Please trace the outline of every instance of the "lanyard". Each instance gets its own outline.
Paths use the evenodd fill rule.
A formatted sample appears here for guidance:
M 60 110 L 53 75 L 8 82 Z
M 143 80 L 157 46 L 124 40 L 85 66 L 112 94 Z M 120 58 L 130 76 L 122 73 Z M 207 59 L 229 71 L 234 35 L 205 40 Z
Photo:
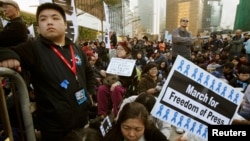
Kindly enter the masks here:
M 65 64 L 66 64 L 68 68 L 72 71 L 76 78 L 77 80 L 76 67 L 76 60 L 74 56 L 74 51 L 72 45 L 70 45 L 70 49 L 72 61 L 72 67 L 70 64 L 65 58 L 55 47 L 51 46 L 52 49 L 56 54 L 64 63 Z

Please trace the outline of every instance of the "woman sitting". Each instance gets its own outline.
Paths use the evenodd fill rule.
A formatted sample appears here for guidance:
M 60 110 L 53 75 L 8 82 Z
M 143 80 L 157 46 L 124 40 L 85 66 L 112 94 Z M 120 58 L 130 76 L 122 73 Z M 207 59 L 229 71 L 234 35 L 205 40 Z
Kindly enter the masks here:
M 114 124 L 113 127 L 108 134 L 104 137 L 103 141 L 168 141 L 166 137 L 163 135 L 159 129 L 155 127 L 154 123 L 149 118 L 149 114 L 145 106 L 137 102 L 132 102 L 124 105 L 120 112 L 117 120 Z
M 153 95 L 157 97 L 159 94 L 161 90 L 162 84 L 161 85 L 162 79 L 158 77 L 158 65 L 155 63 L 148 63 L 143 70 L 141 75 L 141 79 L 139 80 L 138 89 L 138 93 L 145 92 L 146 92 Z
M 113 114 L 115 118 L 116 117 L 119 109 L 119 105 L 121 104 L 123 97 L 124 93 L 125 95 L 126 90 L 132 82 L 133 79 L 136 75 L 136 67 L 134 67 L 133 71 L 131 76 L 123 76 L 111 77 L 111 80 L 108 80 L 108 82 L 113 82 L 109 84 L 106 83 L 102 85 L 99 86 L 97 92 L 98 114 L 98 116 L 99 116 L 103 118 L 110 114 L 111 112 L 109 111 L 113 110 Z M 132 59 L 131 53 L 131 49 L 128 43 L 126 42 L 119 42 L 116 51 L 116 56 L 117 58 L 128 59 Z M 102 76 L 107 78 L 108 74 L 103 70 L 101 70 L 101 74 Z

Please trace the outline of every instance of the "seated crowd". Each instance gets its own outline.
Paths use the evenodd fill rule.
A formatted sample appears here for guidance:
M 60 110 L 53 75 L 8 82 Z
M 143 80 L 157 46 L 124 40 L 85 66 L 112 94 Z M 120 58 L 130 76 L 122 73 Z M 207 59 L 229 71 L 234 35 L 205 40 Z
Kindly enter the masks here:
M 149 41 L 145 35 L 140 41 L 138 38 L 126 38 L 122 41 L 119 42 L 110 49 L 106 48 L 105 42 L 93 41 L 83 43 L 79 46 L 83 52 L 87 54 L 89 62 L 95 71 L 96 85 L 96 95 L 92 95 L 94 105 L 93 109 L 94 113 L 91 113 L 89 127 L 82 130 L 72 131 L 65 139 L 68 141 L 80 141 L 82 138 L 92 140 L 126 140 L 137 140 L 141 141 L 146 140 L 155 140 L 166 141 L 170 139 L 172 125 L 169 123 L 165 123 L 151 116 L 150 112 L 159 94 L 164 83 L 167 78 L 173 64 L 171 54 L 171 42 L 166 43 L 162 41 L 156 42 Z M 245 95 L 241 106 L 238 113 L 246 120 L 234 120 L 233 124 L 250 124 L 250 100 L 249 96 L 250 90 L 250 73 L 249 62 L 247 61 L 246 54 L 243 53 L 239 56 L 229 57 L 227 51 L 220 48 L 216 51 L 211 51 L 205 43 L 200 50 L 194 48 L 192 51 L 191 61 L 198 66 L 207 71 L 219 79 L 221 79 L 235 88 L 240 88 Z M 106 71 L 112 57 L 127 59 L 134 59 L 136 62 L 131 76 L 123 76 L 108 74 Z M 107 116 L 111 118 L 112 124 L 112 128 L 104 139 L 95 129 L 99 131 L 99 127 L 102 122 Z M 135 93 L 128 93 L 131 88 Z
M 109 50 L 107 48 L 104 56 L 110 58 L 103 61 L 102 55 L 99 55 L 98 50 L 103 48 L 96 43 L 91 47 L 93 52 L 88 54 L 94 58 L 96 63 L 92 66 L 99 71 L 97 71 L 97 93 L 96 97 L 97 109 L 97 118 L 103 120 L 106 116 L 110 116 L 114 119 L 118 119 L 119 110 L 123 107 L 123 102 L 130 98 L 134 101 L 136 97 L 143 93 L 149 94 L 156 98 L 159 94 L 164 83 L 173 64 L 171 56 L 171 43 L 157 42 L 150 42 L 145 35 L 142 40 L 136 38 L 126 38 L 122 41 L 117 43 L 113 48 L 116 54 L 111 55 Z M 216 51 L 210 51 L 205 43 L 200 50 L 194 48 L 192 51 L 191 61 L 219 79 L 221 79 L 235 88 L 241 88 L 243 93 L 248 92 L 248 86 L 250 82 L 250 71 L 246 56 L 243 52 L 240 56 L 229 57 L 226 49 L 220 48 Z M 133 73 L 130 77 L 114 76 L 106 73 L 107 65 L 112 57 L 135 59 L 136 61 L 135 67 Z M 244 97 L 244 101 L 240 109 L 239 114 L 249 120 L 248 116 L 250 107 L 247 97 Z M 137 78 L 136 89 L 137 96 L 131 95 L 129 98 L 126 93 L 133 80 L 136 77 Z M 233 122 L 238 124 L 242 122 L 243 124 L 250 123 L 246 120 L 244 121 L 236 120 Z M 169 138 L 171 132 L 164 133 L 167 139 Z M 166 122 L 167 128 L 171 129 L 171 125 Z M 106 46 L 103 42 L 101 46 Z

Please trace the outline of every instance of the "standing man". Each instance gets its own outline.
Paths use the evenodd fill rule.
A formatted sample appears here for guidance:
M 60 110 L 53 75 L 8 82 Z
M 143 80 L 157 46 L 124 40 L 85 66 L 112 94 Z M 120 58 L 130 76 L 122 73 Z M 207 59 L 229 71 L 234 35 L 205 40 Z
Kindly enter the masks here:
M 172 50 L 172 58 L 173 62 L 174 62 L 178 54 L 190 60 L 191 58 L 191 48 L 194 42 L 194 40 L 190 32 L 186 31 L 188 30 L 186 29 L 189 21 L 187 18 L 181 18 L 180 21 L 180 27 L 179 27 L 173 31 L 172 36 L 172 41 L 173 45 Z
M 172 36 L 172 62 L 174 63 L 178 55 L 180 55 L 185 58 L 191 60 L 191 48 L 194 43 L 194 39 L 189 31 L 187 31 L 187 27 L 189 20 L 186 18 L 184 17 L 180 19 L 180 27 L 177 28 L 173 31 Z M 184 130 L 180 128 L 176 128 L 176 132 L 179 133 L 184 133 Z
M 37 109 L 37 117 L 38 127 L 41 132 L 42 141 L 58 141 L 63 139 L 67 133 L 75 129 L 84 127 L 88 122 L 88 111 L 89 107 L 92 102 L 90 95 L 95 93 L 95 83 L 94 72 L 85 55 L 70 39 L 66 37 L 65 32 L 67 28 L 66 16 L 63 8 L 53 3 L 44 3 L 38 6 L 36 14 L 36 19 L 38 24 L 39 36 L 34 40 L 9 48 L 0 48 L 0 67 L 8 67 L 20 72 L 24 70 L 29 70 L 31 75 L 31 82 L 33 86 L 36 99 Z
M 235 57 L 235 56 L 240 57 L 240 56 L 242 53 L 242 49 L 244 48 L 243 46 L 244 38 L 242 36 L 242 31 L 241 29 L 237 29 L 235 32 L 235 37 L 234 35 L 231 41 L 229 41 L 229 44 L 227 48 L 229 49 L 228 52 L 229 59 L 231 59 Z
M 0 0 L 0 6 L 2 7 L 3 11 L 3 13 L 8 20 L 8 22 L 7 24 L 0 33 L 0 47 L 7 47 L 16 45 L 20 43 L 25 42 L 28 40 L 28 30 L 25 24 L 20 16 L 20 10 L 18 5 L 15 1 L 11 0 Z
M 0 32 L 0 48 L 4 48 L 20 44 L 21 43 L 26 42 L 28 39 L 28 30 L 25 24 L 20 16 L 20 9 L 18 5 L 15 1 L 11 0 L 0 0 L 0 6 L 3 12 L 4 16 L 8 21 L 8 23 L 3 28 Z M 12 127 L 17 127 L 18 125 L 18 120 L 16 112 L 16 107 L 13 101 L 14 101 L 13 95 L 11 95 L 11 80 L 7 77 L 2 78 L 2 82 L 0 81 L 3 85 L 4 92 L 7 97 L 7 94 L 10 98 L 7 99 L 7 103 L 10 103 L 6 106 L 8 107 L 8 111 Z M 26 77 L 23 78 L 29 78 L 26 72 L 22 72 L 22 75 Z M 26 79 L 24 80 L 27 81 Z
M 117 43 L 117 36 L 115 31 L 113 31 L 111 36 L 111 40 L 110 38 L 112 46 L 115 47 L 116 47 Z

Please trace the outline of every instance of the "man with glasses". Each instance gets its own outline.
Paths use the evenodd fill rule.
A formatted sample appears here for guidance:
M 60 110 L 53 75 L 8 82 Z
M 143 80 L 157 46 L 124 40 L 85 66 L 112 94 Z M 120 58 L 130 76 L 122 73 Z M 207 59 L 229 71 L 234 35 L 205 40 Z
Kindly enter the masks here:
M 225 48 L 228 48 L 228 53 L 229 59 L 231 59 L 235 57 L 235 56 L 240 57 L 240 55 L 245 54 L 244 49 L 243 51 L 244 47 L 243 45 L 244 41 L 244 37 L 242 37 L 242 30 L 240 29 L 236 29 L 235 31 L 235 35 L 233 36 L 231 41 L 229 41 L 229 45 Z
M 26 42 L 28 39 L 28 30 L 24 22 L 20 16 L 20 10 L 19 6 L 15 1 L 11 0 L 0 0 L 0 8 L 3 14 L 3 18 L 6 20 L 7 24 L 2 26 L 4 27 L 0 30 L 0 48 L 6 48 L 17 45 L 21 43 Z M 3 86 L 4 92 L 6 96 L 9 98 L 5 101 L 8 103 L 7 108 L 8 106 L 8 111 L 12 127 L 18 127 L 18 121 L 15 103 L 13 99 L 12 88 L 12 86 L 11 81 L 9 77 L 3 77 L 3 80 L 0 76 L 0 82 Z M 25 81 L 27 81 L 28 75 L 24 72 L 22 72 L 23 77 L 24 75 Z
M 1 47 L 7 47 L 14 46 L 23 42 L 26 42 L 28 39 L 28 30 L 25 24 L 20 16 L 20 9 L 18 5 L 15 1 L 9 0 L 0 0 L 0 7 L 2 8 L 4 16 L 8 21 L 7 25 L 0 31 L 0 43 Z
M 187 31 L 188 22 L 189 22 L 187 18 L 181 18 L 180 21 L 180 27 L 177 28 L 173 31 L 172 36 L 172 43 L 173 41 L 172 50 L 172 61 L 174 62 L 178 54 L 190 60 L 191 58 L 191 46 L 193 45 L 194 41 L 194 39 L 189 31 Z
M 177 28 L 173 31 L 172 36 L 172 61 L 174 64 L 174 60 L 175 62 L 177 56 L 180 55 L 185 58 L 191 60 L 191 46 L 192 46 L 194 42 L 194 38 L 192 36 L 190 32 L 188 32 L 186 28 L 187 28 L 188 22 L 189 22 L 187 18 L 181 18 L 180 21 L 180 27 Z M 179 133 L 184 133 L 184 130 L 180 128 L 176 127 L 176 132 Z

